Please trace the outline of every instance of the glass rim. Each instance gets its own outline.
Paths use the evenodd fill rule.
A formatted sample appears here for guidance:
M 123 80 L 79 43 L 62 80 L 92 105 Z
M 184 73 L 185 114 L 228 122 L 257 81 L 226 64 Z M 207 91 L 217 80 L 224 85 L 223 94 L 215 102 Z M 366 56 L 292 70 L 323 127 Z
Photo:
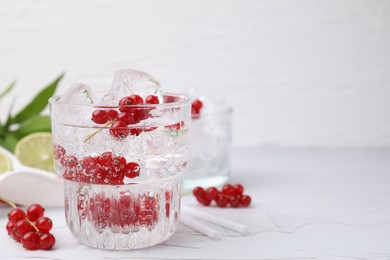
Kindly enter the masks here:
M 130 186 L 145 185 L 156 183 L 163 183 L 173 181 L 177 178 L 182 178 L 182 176 L 186 173 L 176 173 L 174 174 L 166 177 L 156 178 L 148 180 L 140 180 L 132 182 L 121 184 L 113 184 L 115 185 L 109 184 L 98 184 L 85 182 L 81 182 L 68 180 L 62 177 L 60 178 L 64 181 L 68 181 L 69 182 L 82 184 L 89 185 L 95 187 L 103 187 L 118 188 Z
M 232 106 L 226 106 L 226 108 L 217 110 L 215 111 L 201 111 L 200 113 L 200 117 L 205 116 L 211 116 L 227 114 L 231 114 L 235 111 L 234 110 Z
M 122 108 L 155 108 L 153 109 L 182 106 L 186 104 L 186 103 L 190 103 L 191 101 L 190 97 L 184 94 L 179 93 L 167 92 L 163 92 L 162 97 L 166 96 L 177 97 L 181 99 L 180 101 L 171 102 L 167 103 L 151 104 L 146 104 L 124 105 L 109 105 L 87 104 L 80 104 L 64 103 L 60 103 L 56 102 L 61 98 L 62 95 L 58 94 L 59 95 L 53 95 L 53 96 L 49 98 L 48 102 L 50 106 L 72 107 L 89 108 L 94 108 L 113 109 L 121 107 Z

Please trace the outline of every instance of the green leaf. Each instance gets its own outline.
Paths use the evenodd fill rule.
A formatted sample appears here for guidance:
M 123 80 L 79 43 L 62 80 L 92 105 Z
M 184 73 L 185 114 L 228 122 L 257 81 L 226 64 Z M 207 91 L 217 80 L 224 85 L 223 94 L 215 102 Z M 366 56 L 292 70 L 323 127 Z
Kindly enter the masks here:
M 17 130 L 13 132 L 18 138 L 19 139 L 31 133 L 38 132 L 51 132 L 51 124 L 50 117 L 46 115 L 36 115 L 22 122 Z
M 4 97 L 12 90 L 16 83 L 16 81 L 13 81 L 5 90 L 0 93 L 0 100 Z
M 0 140 L 0 146 L 4 147 L 5 148 L 11 152 L 14 152 L 14 150 L 16 146 L 18 140 L 16 136 L 14 134 L 10 133 L 8 133 L 5 137 L 5 138 Z
M 48 103 L 48 99 L 53 95 L 56 89 L 58 84 L 64 75 L 65 74 L 62 74 L 58 77 L 51 83 L 38 93 L 30 103 L 18 113 L 17 113 L 15 117 L 11 119 L 12 124 L 13 123 L 19 123 L 33 116 L 37 115 L 46 107 Z

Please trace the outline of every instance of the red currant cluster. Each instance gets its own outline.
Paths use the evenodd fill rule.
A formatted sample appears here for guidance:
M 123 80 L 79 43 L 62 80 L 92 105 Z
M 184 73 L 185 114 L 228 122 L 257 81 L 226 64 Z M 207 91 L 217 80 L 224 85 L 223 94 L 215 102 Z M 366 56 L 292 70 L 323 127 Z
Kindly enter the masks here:
M 143 194 L 144 195 L 135 195 L 128 192 L 122 192 L 116 200 L 107 196 L 102 192 L 85 201 L 83 197 L 78 197 L 78 214 L 80 219 L 82 220 L 88 217 L 96 230 L 101 231 L 106 228 L 116 229 L 117 228 L 128 228 L 133 230 L 137 230 L 141 227 L 146 227 L 150 230 L 154 228 L 158 221 L 160 208 L 159 197 L 158 195 Z M 166 217 L 169 217 L 170 211 L 170 205 L 171 193 L 167 190 L 165 193 L 165 211 Z
M 48 250 L 52 249 L 55 243 L 55 237 L 49 232 L 52 227 L 52 222 L 50 218 L 44 216 L 44 208 L 38 204 L 34 204 L 28 207 L 26 213 L 20 208 L 14 208 L 9 212 L 8 217 L 8 222 L 6 226 L 6 229 L 9 235 L 16 241 L 22 243 L 23 247 L 29 250 L 35 250 L 39 249 Z
M 123 184 L 124 178 L 134 178 L 139 176 L 140 172 L 140 167 L 138 163 L 134 162 L 128 162 L 124 157 L 115 155 L 111 152 L 105 152 L 100 155 L 94 156 L 87 156 L 79 160 L 73 155 L 67 155 L 65 150 L 62 146 L 54 145 L 54 157 L 64 168 L 63 176 L 66 180 L 96 184 L 105 184 L 116 185 Z
M 192 102 L 192 109 L 191 111 L 192 119 L 196 119 L 200 117 L 200 112 L 203 106 L 202 100 L 201 102 L 199 99 L 197 99 Z
M 137 136 L 143 131 L 150 131 L 155 129 L 144 128 L 128 127 L 130 125 L 134 125 L 142 121 L 147 119 L 150 115 L 151 108 L 147 108 L 137 107 L 137 105 L 150 104 L 159 104 L 159 100 L 157 96 L 151 95 L 147 96 L 144 103 L 143 99 L 140 95 L 133 94 L 133 95 L 124 97 L 120 100 L 118 104 L 119 108 L 119 112 L 112 109 L 108 110 L 100 109 L 95 110 L 92 114 L 92 121 L 98 124 L 105 124 L 110 125 L 110 134 L 118 139 L 124 139 L 129 135 L 133 135 Z
M 204 188 L 198 186 L 193 189 L 193 193 L 195 197 L 199 203 L 205 206 L 209 206 L 213 200 L 215 201 L 217 206 L 224 208 L 229 205 L 234 208 L 241 207 L 248 207 L 251 202 L 251 197 L 243 194 L 245 188 L 240 184 L 233 185 L 227 184 L 225 184 L 220 192 L 216 187 L 210 187 L 205 190 Z

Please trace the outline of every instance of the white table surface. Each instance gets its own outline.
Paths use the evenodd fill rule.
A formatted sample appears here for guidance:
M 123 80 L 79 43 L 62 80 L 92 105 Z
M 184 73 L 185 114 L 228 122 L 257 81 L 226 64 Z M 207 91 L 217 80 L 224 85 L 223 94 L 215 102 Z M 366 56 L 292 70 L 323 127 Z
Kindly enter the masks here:
M 95 249 L 79 244 L 67 229 L 62 208 L 48 208 L 45 214 L 53 219 L 54 224 L 53 233 L 58 241 L 53 251 L 27 251 L 7 236 L 5 229 L 7 208 L 0 207 L 0 224 L 3 228 L 0 234 L 0 259 L 190 259 L 390 259 L 390 150 L 312 150 L 247 148 L 232 150 L 232 183 L 240 182 L 245 186 L 246 192 L 254 198 L 251 207 L 246 209 L 221 209 L 213 207 L 206 208 L 198 206 L 191 196 L 184 197 L 182 202 L 197 209 L 225 217 L 251 226 L 254 234 L 243 236 L 234 232 L 221 229 L 224 235 L 221 240 L 215 241 L 181 224 L 175 234 L 168 240 L 162 244 L 146 249 L 127 251 L 108 251 Z

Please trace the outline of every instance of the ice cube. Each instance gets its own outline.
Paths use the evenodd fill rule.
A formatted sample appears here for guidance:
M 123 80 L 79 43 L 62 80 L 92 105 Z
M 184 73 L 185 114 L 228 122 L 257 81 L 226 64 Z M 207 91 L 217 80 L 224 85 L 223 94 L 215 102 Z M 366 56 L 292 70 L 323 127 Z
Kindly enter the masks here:
M 91 115 L 93 111 L 93 106 L 89 107 L 85 105 L 93 105 L 95 100 L 95 96 L 90 87 L 84 84 L 79 83 L 73 85 L 66 90 L 64 94 L 59 97 L 58 103 L 63 104 L 69 104 L 70 106 L 67 105 L 58 107 L 61 111 L 61 122 L 64 124 L 74 125 L 81 126 L 91 126 L 93 123 L 91 119 Z
M 116 71 L 112 85 L 112 89 L 108 92 L 121 98 L 133 94 L 138 94 L 144 99 L 149 95 L 154 95 L 158 97 L 161 102 L 162 99 L 161 86 L 159 82 L 152 76 L 144 72 L 135 70 L 124 69 Z
M 95 99 L 94 95 L 90 87 L 85 84 L 78 83 L 73 85 L 69 88 L 67 90 L 59 99 L 59 103 L 70 104 L 85 105 L 89 105 L 94 103 Z

